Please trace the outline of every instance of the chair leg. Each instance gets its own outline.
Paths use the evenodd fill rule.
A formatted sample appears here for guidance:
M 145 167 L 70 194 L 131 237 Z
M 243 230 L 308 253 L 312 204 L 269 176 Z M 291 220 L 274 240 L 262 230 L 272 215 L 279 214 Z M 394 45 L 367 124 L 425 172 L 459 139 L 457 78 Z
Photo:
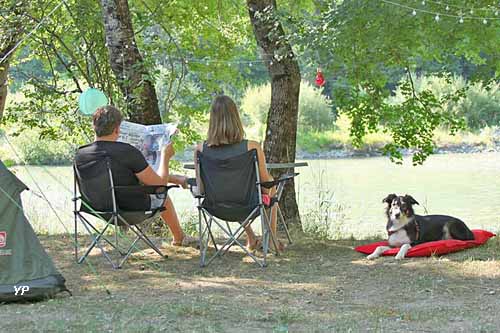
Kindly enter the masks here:
M 236 243 L 240 248 L 260 266 L 265 268 L 265 261 L 261 261 L 242 244 L 238 239 L 244 231 L 244 228 L 250 223 L 254 221 L 249 218 L 254 214 L 254 210 L 249 216 L 237 229 L 234 234 L 230 233 L 229 230 L 225 229 L 223 225 L 219 223 L 211 216 L 210 216 L 213 220 L 226 234 L 229 238 L 222 246 L 209 260 L 206 264 L 207 267 L 216 257 L 221 256 L 224 252 L 226 248 L 231 246 Z
M 168 258 L 168 255 L 163 254 L 159 249 L 145 233 L 136 225 L 129 228 L 133 231 L 134 231 L 134 228 L 138 230 L 143 237 L 143 241 L 148 245 L 159 255 L 164 258 Z
M 100 238 L 105 241 L 112 247 L 118 251 L 122 256 L 125 255 L 126 252 L 124 253 L 111 241 L 106 237 L 104 235 Z M 94 230 L 94 232 L 99 234 L 100 232 L 84 217 L 80 215 L 79 214 L 80 220 L 81 218 L 82 223 L 87 223 L 87 224 L 90 228 Z
M 117 269 L 117 267 L 111 258 L 100 244 L 100 241 L 103 235 L 111 224 L 111 219 L 106 225 L 102 231 L 95 237 L 90 229 L 87 225 L 87 223 L 83 223 L 84 226 L 90 236 L 93 240 L 91 244 L 85 253 L 77 262 L 79 264 L 83 263 L 83 262 L 87 257 L 95 246 L 98 246 L 101 251 L 103 255 L 113 267 L 113 269 Z
M 139 238 L 143 241 L 156 252 L 156 253 L 162 257 L 166 257 L 163 254 L 152 242 L 137 225 L 132 226 L 120 215 L 118 215 L 118 218 L 138 237 L 131 247 L 130 247 L 126 257 L 130 256 L 131 250 L 135 244 L 135 243 Z
M 256 219 L 251 219 L 253 220 L 249 220 L 249 222 L 245 224 L 237 236 L 235 232 L 234 234 L 230 228 L 228 228 L 228 229 L 231 234 L 235 235 L 235 238 L 239 240 L 239 239 L 243 234 L 244 230 L 245 232 L 244 228 L 250 226 L 253 222 Z M 233 242 L 227 246 L 223 254 L 225 255 L 235 243 Z M 238 230 L 240 230 L 239 227 Z
M 78 218 L 77 216 L 78 214 L 75 209 L 74 214 L 74 249 L 75 261 L 78 261 Z
M 282 225 L 285 231 L 288 241 L 289 244 L 292 244 L 292 240 L 285 220 L 280 207 L 281 206 L 277 205 L 278 214 L 278 218 L 279 218 Z
M 239 247 L 243 249 L 244 252 L 256 262 L 259 266 L 264 267 L 265 267 L 265 260 L 262 262 L 253 254 L 247 250 L 245 246 L 241 244 L 238 240 L 233 237 L 229 236 L 232 237 L 228 240 L 226 242 L 208 261 L 205 266 L 207 266 L 216 258 L 222 255 L 224 250 L 224 247 L 228 245 L 230 243 L 236 243 Z
M 270 240 L 272 241 L 274 249 L 275 249 L 275 255 L 278 256 L 280 255 L 278 247 L 277 240 L 275 236 L 272 231 L 271 226 L 271 221 L 270 223 L 272 216 L 272 209 L 268 209 L 269 211 L 269 215 L 265 214 L 264 217 L 265 222 L 267 226 L 269 232 Z M 265 213 L 265 208 L 264 211 Z
M 203 231 L 203 227 L 201 217 L 201 210 L 198 206 L 198 230 L 199 228 L 198 235 L 199 239 L 200 259 L 200 267 L 204 267 L 204 244 L 203 235 L 204 237 Z
M 133 250 L 135 246 L 135 244 L 141 239 L 138 237 L 137 236 L 129 248 L 126 254 L 122 259 L 117 267 L 120 269 L 122 268 L 123 264 L 127 261 Z
M 261 210 L 260 214 L 261 220 L 262 240 L 263 244 L 263 259 L 264 267 L 268 266 L 267 265 L 267 254 L 269 246 L 269 228 L 267 227 L 266 220 L 265 210 L 262 206 L 260 209 Z
M 199 230 L 200 252 L 200 267 L 206 267 L 206 255 L 211 235 L 211 230 L 210 232 L 211 224 L 211 219 L 207 219 L 200 207 L 199 212 Z M 203 222 L 202 219 L 202 214 L 203 216 Z M 215 242 L 213 241 L 215 246 Z
M 216 241 L 211 230 L 212 221 L 213 217 L 210 217 L 207 221 L 207 218 L 204 212 L 203 211 L 203 216 L 205 223 L 208 227 L 208 233 L 216 251 L 218 251 L 218 249 Z M 208 247 L 208 243 L 207 241 L 207 245 Z

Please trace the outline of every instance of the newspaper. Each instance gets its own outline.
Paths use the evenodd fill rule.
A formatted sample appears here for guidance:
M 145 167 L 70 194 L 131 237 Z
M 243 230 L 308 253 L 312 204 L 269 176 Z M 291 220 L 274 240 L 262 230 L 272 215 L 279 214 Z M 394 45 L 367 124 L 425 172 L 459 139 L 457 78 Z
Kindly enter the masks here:
M 172 136 L 177 132 L 177 127 L 174 123 L 154 125 L 144 125 L 126 121 L 122 121 L 120 128 L 120 134 L 117 141 L 128 143 L 137 148 L 144 156 L 149 165 L 155 170 L 158 170 L 160 162 L 160 152 L 162 147 L 170 142 Z

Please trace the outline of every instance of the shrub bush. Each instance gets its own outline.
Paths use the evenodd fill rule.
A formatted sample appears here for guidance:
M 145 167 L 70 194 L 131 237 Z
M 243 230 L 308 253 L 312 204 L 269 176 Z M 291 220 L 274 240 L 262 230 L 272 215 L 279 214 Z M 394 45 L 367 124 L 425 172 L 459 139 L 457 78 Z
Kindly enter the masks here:
M 29 131 L 25 131 L 20 135 L 16 137 L 12 137 L 10 141 L 16 150 L 18 157 L 13 153 L 10 148 L 4 141 L 3 146 L 3 150 L 7 154 L 6 158 L 15 160 L 17 164 L 23 162 L 30 165 L 67 165 L 72 163 L 76 149 L 76 145 L 64 141 L 44 139 L 40 139 L 38 132 L 31 130 Z
M 467 86 L 466 97 L 457 102 L 451 102 L 444 106 L 449 111 L 453 111 L 459 116 L 465 117 L 467 125 L 470 129 L 477 130 L 487 126 L 500 126 L 500 84 L 496 83 L 492 83 L 486 86 L 480 82 L 469 84 L 461 77 L 455 76 L 449 78 L 434 76 L 421 76 L 415 78 L 415 88 L 417 91 L 430 90 L 439 97 Z M 389 99 L 391 103 L 400 104 L 403 100 L 402 94 L 398 87 L 395 95 Z
M 308 83 L 304 81 L 301 84 L 301 88 L 299 100 L 299 111 L 298 132 L 333 130 L 335 117 L 332 111 L 331 102 L 317 89 Z M 264 131 L 266 124 L 266 118 L 270 106 L 271 96 L 271 88 L 270 84 L 258 86 L 252 86 L 247 89 L 241 102 L 241 109 L 242 119 L 247 133 L 247 137 L 261 141 L 264 137 Z

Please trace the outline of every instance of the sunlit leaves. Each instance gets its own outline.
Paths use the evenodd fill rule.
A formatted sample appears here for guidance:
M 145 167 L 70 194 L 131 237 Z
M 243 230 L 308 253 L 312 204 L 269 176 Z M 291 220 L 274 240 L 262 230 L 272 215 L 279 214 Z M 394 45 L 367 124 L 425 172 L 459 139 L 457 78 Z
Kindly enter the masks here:
M 357 0 L 345 1 L 317 2 L 317 7 L 299 19 L 286 20 L 294 29 L 290 37 L 302 58 L 313 59 L 308 63 L 321 67 L 334 78 L 342 80 L 342 86 L 333 91 L 334 103 L 351 118 L 352 126 L 351 133 L 355 143 L 361 144 L 364 136 L 381 125 L 393 137 L 393 143 L 385 147 L 385 151 L 396 161 L 401 161 L 403 150 L 414 151 L 413 163 L 422 163 L 433 150 L 433 131 L 438 127 L 448 128 L 451 134 L 465 125 L 462 118 L 445 110 L 444 106 L 463 97 L 464 89 L 453 91 L 438 98 L 430 91 L 415 92 L 411 80 L 404 74 L 425 62 L 447 63 L 452 55 L 457 58 L 464 57 L 468 61 L 482 66 L 473 79 L 487 81 L 492 79 L 500 65 L 500 22 L 496 21 L 486 26 L 480 22 L 466 22 L 462 24 L 444 17 L 437 23 L 432 15 L 413 16 L 409 11 L 380 1 Z M 391 92 L 389 84 L 402 75 L 405 81 L 401 87 L 405 100 L 396 106 L 385 101 Z M 487 6 L 491 1 L 475 1 L 475 7 Z M 443 65 L 437 72 L 447 72 Z M 282 15 L 288 17 L 288 13 Z

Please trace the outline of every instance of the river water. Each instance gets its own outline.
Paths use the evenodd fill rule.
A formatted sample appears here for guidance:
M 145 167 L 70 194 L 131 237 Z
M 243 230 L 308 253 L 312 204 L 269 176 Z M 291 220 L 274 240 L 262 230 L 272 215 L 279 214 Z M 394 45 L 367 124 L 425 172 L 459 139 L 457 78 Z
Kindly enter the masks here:
M 483 228 L 495 231 L 500 231 L 500 153 L 481 153 L 477 154 L 451 154 L 430 156 L 423 166 L 412 166 L 409 160 L 402 165 L 396 165 L 384 157 L 357 158 L 326 160 L 309 160 L 309 167 L 298 168 L 297 187 L 299 207 L 305 216 L 306 222 L 325 221 L 342 236 L 364 237 L 376 234 L 384 234 L 385 223 L 383 198 L 389 193 L 410 194 L 421 204 L 415 208 L 417 214 L 443 214 L 455 216 L 463 220 L 472 228 Z M 71 202 L 72 172 L 70 167 L 15 167 L 17 174 L 34 192 L 39 194 L 38 184 L 43 192 L 50 200 L 67 229 L 72 231 L 72 206 Z M 57 218 L 44 201 L 37 196 L 26 192 L 23 196 L 25 210 L 36 230 L 53 233 L 66 231 Z M 174 189 L 171 193 L 181 219 L 193 218 L 196 212 L 193 200 L 188 191 Z M 37 184 L 30 178 L 31 173 Z
M 406 160 L 402 165 L 396 165 L 384 157 L 353 159 L 319 160 L 308 161 L 310 166 L 299 171 L 298 184 L 300 208 L 304 211 L 314 208 L 315 203 L 314 199 L 319 197 L 318 193 L 322 190 L 326 198 L 333 197 L 333 202 L 341 207 L 342 218 L 346 231 L 358 236 L 384 232 L 386 220 L 384 214 L 385 205 L 382 200 L 388 193 L 410 194 L 421 204 L 414 209 L 417 214 L 440 214 L 456 216 L 464 221 L 472 228 L 482 228 L 500 230 L 500 153 L 481 153 L 477 154 L 457 154 L 433 155 L 421 166 L 412 166 L 410 160 Z

